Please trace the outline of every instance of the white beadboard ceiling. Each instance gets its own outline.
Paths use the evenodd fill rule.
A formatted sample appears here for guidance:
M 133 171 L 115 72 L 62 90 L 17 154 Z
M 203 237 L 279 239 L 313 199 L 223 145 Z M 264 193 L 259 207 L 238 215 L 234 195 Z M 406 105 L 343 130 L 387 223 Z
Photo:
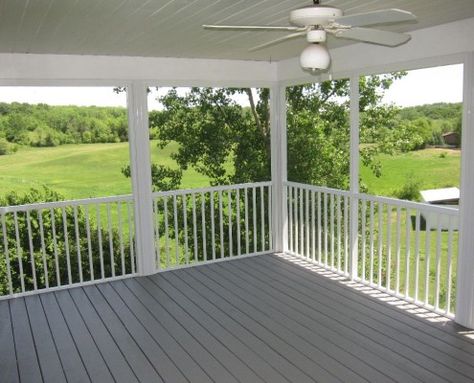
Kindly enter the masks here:
M 304 38 L 273 46 L 259 52 L 248 52 L 248 48 L 283 35 L 283 32 L 257 32 L 211 31 L 202 29 L 201 24 L 288 25 L 288 14 L 292 9 L 312 3 L 312 0 L 0 0 L 0 53 L 70 54 L 193 58 L 271 60 L 276 61 L 297 56 L 305 45 Z M 474 0 L 322 0 L 322 4 L 335 6 L 344 9 L 345 15 L 387 8 L 398 8 L 413 12 L 418 18 L 418 22 L 384 26 L 388 30 L 407 32 L 467 18 L 474 17 Z M 347 40 L 331 38 L 328 43 L 329 48 L 352 43 Z

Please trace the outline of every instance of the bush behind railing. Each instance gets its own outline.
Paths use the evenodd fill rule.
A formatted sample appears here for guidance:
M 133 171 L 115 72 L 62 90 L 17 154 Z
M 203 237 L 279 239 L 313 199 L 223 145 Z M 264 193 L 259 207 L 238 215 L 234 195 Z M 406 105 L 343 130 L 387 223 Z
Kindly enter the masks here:
M 0 206 L 9 206 L 26 205 L 26 209 L 15 212 L 2 211 L 0 217 L 0 295 L 23 292 L 78 283 L 131 273 L 134 268 L 132 257 L 133 251 L 127 226 L 123 225 L 122 232 L 112 223 L 107 223 L 108 228 L 99 227 L 100 215 L 104 215 L 103 208 L 98 205 L 92 207 L 72 206 L 54 207 L 43 209 L 40 205 L 27 207 L 38 202 L 55 202 L 62 199 L 60 195 L 45 187 L 43 190 L 32 189 L 26 194 L 21 196 L 15 193 L 10 193 L 0 199 Z

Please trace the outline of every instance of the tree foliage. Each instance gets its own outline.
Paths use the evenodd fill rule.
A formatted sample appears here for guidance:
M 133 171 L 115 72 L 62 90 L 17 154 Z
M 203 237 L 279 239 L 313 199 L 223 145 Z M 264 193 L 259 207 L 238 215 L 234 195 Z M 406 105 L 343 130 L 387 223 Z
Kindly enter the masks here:
M 181 172 L 193 166 L 198 172 L 209 177 L 213 185 L 269 180 L 271 171 L 270 123 L 269 108 L 270 94 L 268 89 L 230 88 L 202 88 L 194 87 L 184 94 L 180 94 L 174 88 L 158 99 L 163 106 L 163 111 L 150 112 L 150 126 L 161 149 L 172 141 L 179 142 L 179 150 L 172 155 Z M 288 164 L 288 176 L 290 180 L 347 189 L 349 170 L 349 80 L 336 80 L 287 88 Z M 361 130 L 362 142 L 377 142 L 378 130 L 394 127 L 397 109 L 379 104 L 385 92 L 397 78 L 401 78 L 405 73 L 394 73 L 385 75 L 365 77 L 360 78 L 360 110 L 362 114 Z M 362 161 L 378 172 L 378 166 L 374 159 L 375 154 L 391 149 L 386 139 L 362 149 Z M 243 107 L 236 102 L 234 96 L 238 94 L 246 96 L 250 107 Z M 159 190 L 174 187 L 175 183 L 154 183 Z
M 115 107 L 106 107 L 52 106 L 44 104 L 34 105 L 14 102 L 10 104 L 6 103 L 0 103 L 0 139 L 10 143 L 31 146 L 42 147 L 55 146 L 63 144 L 121 142 L 127 141 L 128 131 L 127 112 L 125 108 Z

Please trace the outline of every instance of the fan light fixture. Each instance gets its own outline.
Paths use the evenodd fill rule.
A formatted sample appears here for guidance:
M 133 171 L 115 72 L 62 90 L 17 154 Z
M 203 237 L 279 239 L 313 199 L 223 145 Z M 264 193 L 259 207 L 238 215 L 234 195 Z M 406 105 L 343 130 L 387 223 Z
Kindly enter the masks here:
M 325 44 L 327 33 L 336 38 L 343 38 L 390 47 L 396 47 L 409 41 L 411 37 L 407 34 L 365 27 L 377 25 L 416 21 L 416 17 L 410 12 L 398 9 L 385 9 L 356 14 L 345 15 L 341 9 L 328 5 L 321 5 L 319 0 L 313 0 L 313 4 L 290 11 L 289 20 L 290 25 L 285 26 L 269 25 L 202 25 L 207 29 L 219 30 L 292 32 L 284 36 L 261 44 L 248 49 L 252 52 L 267 48 L 273 45 L 297 38 L 305 36 L 309 45 L 302 53 L 300 57 L 300 64 L 303 69 L 315 73 L 319 70 L 327 70 L 331 63 L 329 52 Z
M 305 48 L 301 54 L 300 59 L 300 64 L 303 69 L 313 72 L 320 70 L 324 70 L 328 69 L 331 61 L 329 52 L 325 46 L 317 43 L 314 43 L 309 45 Z

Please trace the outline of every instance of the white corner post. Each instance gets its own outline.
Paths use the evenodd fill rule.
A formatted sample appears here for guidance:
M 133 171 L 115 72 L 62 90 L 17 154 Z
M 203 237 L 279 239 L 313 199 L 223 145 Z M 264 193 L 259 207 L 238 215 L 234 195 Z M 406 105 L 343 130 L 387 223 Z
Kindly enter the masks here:
M 360 159 L 359 144 L 359 75 L 353 75 L 350 79 L 350 266 L 349 273 L 352 280 L 358 278 L 358 231 L 359 211 L 358 204 L 359 182 L 359 163 Z
M 127 88 L 127 96 L 129 131 L 130 165 L 133 192 L 135 219 L 135 232 L 136 254 L 138 273 L 142 275 L 148 275 L 154 273 L 156 268 L 154 238 L 152 189 L 149 135 L 147 98 L 147 89 L 146 84 L 139 82 L 134 82 Z
M 462 134 L 462 149 L 461 180 L 460 202 L 459 211 L 460 217 L 459 250 L 457 268 L 456 305 L 456 314 L 455 318 L 456 322 L 466 327 L 474 329 L 474 115 L 474 53 L 469 53 L 464 63 L 464 84 Z
M 284 252 L 288 251 L 287 204 L 286 184 L 287 178 L 287 141 L 286 108 L 286 87 L 280 84 L 276 83 L 270 90 L 271 157 L 271 165 L 272 187 L 273 191 L 272 196 L 272 232 L 274 248 L 274 252 Z

